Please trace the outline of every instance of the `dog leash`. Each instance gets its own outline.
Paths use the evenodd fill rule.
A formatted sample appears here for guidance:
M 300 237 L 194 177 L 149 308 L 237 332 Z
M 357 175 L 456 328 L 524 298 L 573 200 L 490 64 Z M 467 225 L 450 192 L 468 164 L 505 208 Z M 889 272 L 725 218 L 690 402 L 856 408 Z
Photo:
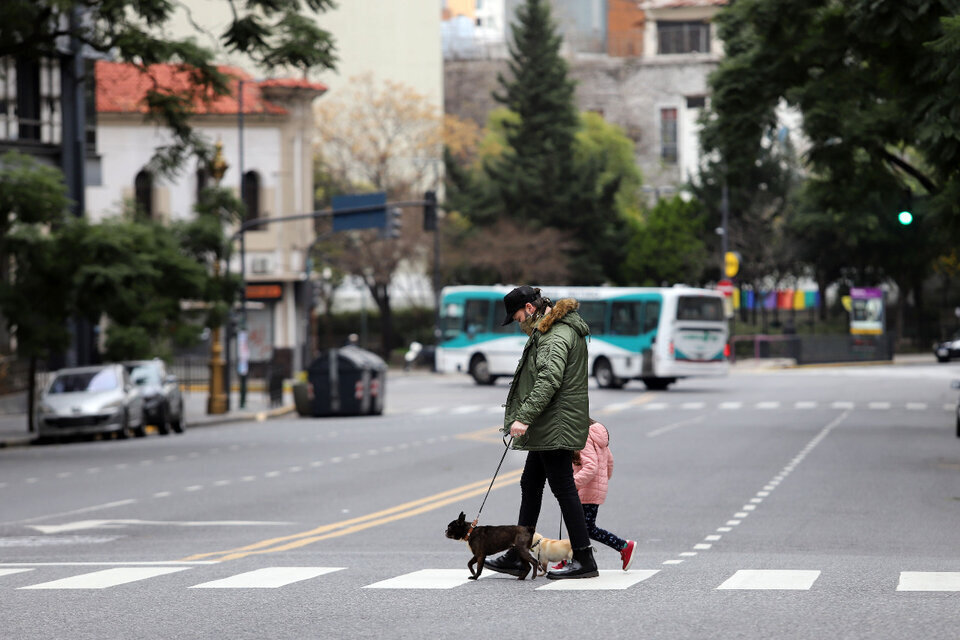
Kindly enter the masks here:
M 500 470 L 506 454 L 509 449 L 514 437 L 510 436 L 509 442 L 506 438 L 505 434 L 502 439 L 504 441 L 505 449 L 494 475 L 484 497 L 476 518 L 471 524 L 467 535 L 467 539 L 478 523 L 480 515 L 491 490 L 494 482 Z

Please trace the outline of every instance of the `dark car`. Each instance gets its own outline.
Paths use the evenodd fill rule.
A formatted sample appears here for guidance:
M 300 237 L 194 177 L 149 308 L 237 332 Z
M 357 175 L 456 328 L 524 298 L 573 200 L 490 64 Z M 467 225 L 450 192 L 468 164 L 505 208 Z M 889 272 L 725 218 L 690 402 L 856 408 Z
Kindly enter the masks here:
M 186 427 L 184 405 L 179 383 L 175 375 L 169 374 L 163 361 L 159 359 L 128 361 L 123 363 L 133 382 L 141 391 L 144 404 L 144 416 L 145 422 L 156 426 L 160 434 L 165 435 L 172 430 L 177 433 L 183 433 Z
M 949 339 L 935 344 L 933 350 L 938 362 L 949 362 L 952 358 L 956 358 L 960 357 L 960 332 Z

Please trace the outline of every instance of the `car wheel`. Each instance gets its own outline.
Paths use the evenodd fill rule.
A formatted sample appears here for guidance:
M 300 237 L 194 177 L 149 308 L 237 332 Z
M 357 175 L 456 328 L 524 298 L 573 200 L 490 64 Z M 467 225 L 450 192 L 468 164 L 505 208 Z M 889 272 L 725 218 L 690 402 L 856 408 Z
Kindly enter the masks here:
M 617 377 L 613 374 L 612 367 L 609 361 L 605 358 L 599 358 L 595 364 L 594 371 L 594 375 L 600 388 L 609 388 L 618 389 L 624 387 L 625 381 Z
M 491 375 L 489 369 L 489 365 L 485 358 L 481 356 L 475 356 L 470 365 L 470 374 L 478 385 L 491 385 L 496 381 L 496 376 Z
M 937 355 L 936 358 L 938 363 L 947 363 L 951 360 L 949 356 L 941 356 Z
M 648 390 L 655 391 L 661 391 L 666 390 L 673 380 L 668 378 L 643 378 L 642 381 Z
M 122 418 L 121 423 L 120 429 L 116 432 L 119 439 L 127 439 L 131 437 L 132 431 L 129 425 L 129 416 L 127 410 L 125 410 Z
M 174 432 L 181 434 L 186 430 L 186 422 L 182 400 L 176 418 L 171 420 L 170 424 Z
M 168 435 L 170 431 L 168 420 L 169 413 L 165 404 L 161 404 L 158 414 L 157 425 L 158 432 L 162 435 Z

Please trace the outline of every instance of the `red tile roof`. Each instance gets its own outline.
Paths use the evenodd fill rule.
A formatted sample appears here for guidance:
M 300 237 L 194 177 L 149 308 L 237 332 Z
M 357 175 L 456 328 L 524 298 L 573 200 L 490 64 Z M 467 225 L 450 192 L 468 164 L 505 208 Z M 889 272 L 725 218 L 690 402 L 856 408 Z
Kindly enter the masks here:
M 148 90 L 154 87 L 154 82 L 164 89 L 186 90 L 191 81 L 188 72 L 177 65 L 169 64 L 151 65 L 145 74 L 133 64 L 105 61 L 96 61 L 96 108 L 98 113 L 147 113 L 144 98 Z M 254 80 L 250 74 L 236 67 L 219 66 L 221 72 L 243 82 L 243 114 L 287 114 L 287 109 L 264 98 L 262 88 L 281 87 L 304 89 L 318 93 L 327 91 L 324 85 L 296 79 L 273 79 L 261 81 Z M 237 82 L 235 81 L 230 95 L 218 97 L 208 103 L 197 99 L 194 109 L 197 114 L 235 114 L 239 112 L 239 103 L 237 99 Z

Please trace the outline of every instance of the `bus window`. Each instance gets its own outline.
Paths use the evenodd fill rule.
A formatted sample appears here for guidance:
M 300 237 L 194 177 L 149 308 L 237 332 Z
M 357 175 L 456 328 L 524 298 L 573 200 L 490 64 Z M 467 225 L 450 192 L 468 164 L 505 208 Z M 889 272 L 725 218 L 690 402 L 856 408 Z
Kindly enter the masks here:
M 459 336 L 462 332 L 463 320 L 463 305 L 458 303 L 448 303 L 443 306 L 441 321 L 441 326 L 442 336 L 444 340 L 450 340 Z
M 512 322 L 502 327 L 503 318 L 506 316 L 505 306 L 502 298 L 495 301 L 493 321 L 494 325 L 494 332 L 500 334 L 509 334 L 519 332 L 519 326 L 517 322 Z
M 592 335 L 600 335 L 605 333 L 605 319 L 607 303 L 603 301 L 580 302 L 579 313 L 583 319 L 588 325 Z
M 613 302 L 612 306 L 611 333 L 617 335 L 638 335 L 640 332 L 640 313 L 641 302 Z
M 721 321 L 724 319 L 723 305 L 719 298 L 704 296 L 680 296 L 677 301 L 677 320 L 686 320 Z
M 490 300 L 467 300 L 464 312 L 464 325 L 465 331 L 469 334 L 486 333 L 490 332 L 489 323 Z
M 643 327 L 643 333 L 648 333 L 657 330 L 661 306 L 660 301 L 649 301 L 644 304 Z

